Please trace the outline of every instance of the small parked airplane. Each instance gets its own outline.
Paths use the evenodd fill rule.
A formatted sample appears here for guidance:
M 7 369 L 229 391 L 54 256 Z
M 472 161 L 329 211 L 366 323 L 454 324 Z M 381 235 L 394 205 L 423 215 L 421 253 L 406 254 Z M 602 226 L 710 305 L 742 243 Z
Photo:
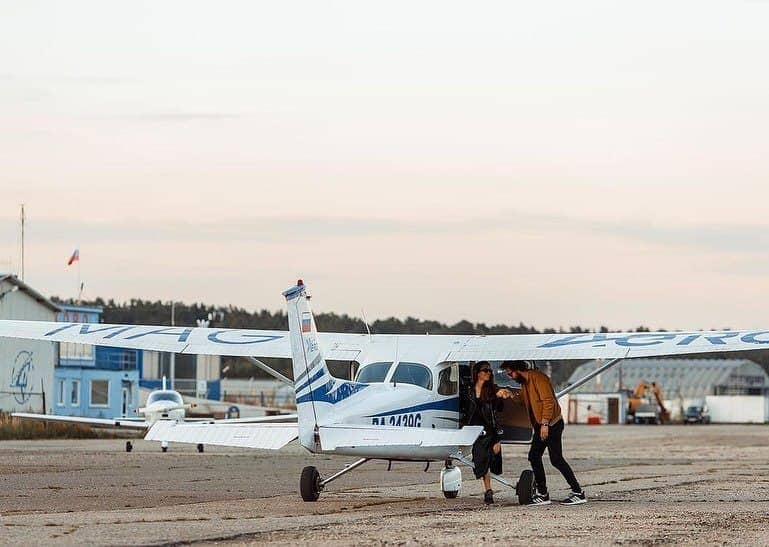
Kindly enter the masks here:
M 302 469 L 299 493 L 305 501 L 315 501 L 328 484 L 371 459 L 395 461 L 444 462 L 440 483 L 445 497 L 456 498 L 461 486 L 461 473 L 455 462 L 472 466 L 467 452 L 483 428 L 476 426 L 461 427 L 462 408 L 459 393 L 470 381 L 470 364 L 483 360 L 498 364 L 503 360 L 608 359 L 605 364 L 557 394 L 561 397 L 622 360 L 638 357 L 762 349 L 769 341 L 769 330 L 509 335 L 409 335 L 318 333 L 302 280 L 283 293 L 287 303 L 289 331 L 9 321 L 0 321 L 0 336 L 188 353 L 256 357 L 292 358 L 294 381 L 297 406 L 298 423 L 234 423 L 227 421 L 200 423 L 159 420 L 147 431 L 146 440 L 270 449 L 279 449 L 296 439 L 311 453 L 352 455 L 360 459 L 325 479 L 313 465 Z M 527 414 L 513 399 L 505 399 L 501 420 L 504 427 L 503 443 L 530 443 L 531 431 Z M 516 489 L 520 503 L 528 503 L 535 487 L 531 470 L 524 470 L 515 486 L 501 477 L 492 478 Z M 354 380 L 337 379 L 329 373 L 327 358 L 359 363 Z M 515 389 L 499 375 L 497 383 Z
M 31 413 L 12 413 L 12 417 L 27 420 L 88 425 L 94 427 L 148 429 L 152 428 L 157 422 L 163 420 L 175 423 L 206 423 L 210 424 L 228 420 L 221 420 L 186 418 L 186 411 L 194 407 L 194 404 L 185 404 L 180 393 L 174 390 L 167 389 L 165 376 L 162 378 L 162 389 L 152 391 L 148 396 L 145 406 L 137 409 L 136 414 L 145 417 L 120 417 L 111 419 Z M 255 423 L 296 419 L 296 415 L 281 415 L 283 416 L 236 419 L 238 423 Z M 161 440 L 161 452 L 168 452 L 168 440 Z M 132 441 L 126 441 L 126 452 L 131 452 L 133 448 Z M 204 449 L 204 443 L 197 443 L 197 450 L 202 453 Z

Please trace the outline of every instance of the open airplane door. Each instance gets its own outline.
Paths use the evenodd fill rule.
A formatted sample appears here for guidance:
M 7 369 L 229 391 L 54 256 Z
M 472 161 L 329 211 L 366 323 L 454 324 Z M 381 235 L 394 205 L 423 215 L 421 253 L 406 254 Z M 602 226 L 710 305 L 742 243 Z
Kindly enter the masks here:
M 529 417 L 524 405 L 520 396 L 503 400 L 504 405 L 501 411 L 498 412 L 498 417 L 503 428 L 502 443 L 512 444 L 521 443 L 530 443 L 533 436 L 533 432 Z M 505 389 L 515 392 L 521 391 L 519 387 L 509 387 L 505 386 Z
M 502 400 L 503 408 L 496 413 L 503 430 L 501 442 L 505 444 L 527 444 L 531 442 L 533 436 L 533 432 L 529 417 L 521 397 L 516 397 Z M 514 392 L 520 391 L 520 387 L 499 369 L 500 362 L 492 362 L 492 367 L 494 371 L 494 381 L 499 386 Z M 470 384 L 472 380 L 471 363 L 462 361 L 459 365 L 459 373 L 461 389 L 464 390 L 464 386 Z M 460 413 L 464 414 L 464 408 L 460 408 Z

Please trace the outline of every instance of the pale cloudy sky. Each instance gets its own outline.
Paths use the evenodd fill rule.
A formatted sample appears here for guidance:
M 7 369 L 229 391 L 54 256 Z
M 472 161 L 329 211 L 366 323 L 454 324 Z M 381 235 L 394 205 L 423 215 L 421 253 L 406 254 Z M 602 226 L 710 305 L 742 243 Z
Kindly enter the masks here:
M 159 298 L 273 309 L 282 307 L 280 291 L 302 276 L 315 294 L 315 308 L 377 317 L 411 315 L 448 321 L 524 322 L 541 326 L 705 328 L 769 326 L 769 220 L 766 213 L 769 189 L 769 1 L 608 2 L 141 2 L 0 0 L 0 270 L 18 270 L 18 205 L 27 203 L 27 281 L 46 294 L 75 295 L 75 272 L 64 265 L 73 247 L 80 246 L 86 296 Z

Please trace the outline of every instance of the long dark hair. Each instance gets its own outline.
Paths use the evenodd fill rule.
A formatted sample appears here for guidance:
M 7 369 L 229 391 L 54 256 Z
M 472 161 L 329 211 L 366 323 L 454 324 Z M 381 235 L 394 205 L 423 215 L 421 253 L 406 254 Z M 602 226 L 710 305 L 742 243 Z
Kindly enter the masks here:
M 497 387 L 494 382 L 493 369 L 488 361 L 481 361 L 475 363 L 472 368 L 472 376 L 473 394 L 474 392 L 480 369 L 485 366 L 493 370 L 489 379 L 483 383 L 481 390 L 481 394 L 480 398 L 483 403 L 494 402 L 496 398 Z

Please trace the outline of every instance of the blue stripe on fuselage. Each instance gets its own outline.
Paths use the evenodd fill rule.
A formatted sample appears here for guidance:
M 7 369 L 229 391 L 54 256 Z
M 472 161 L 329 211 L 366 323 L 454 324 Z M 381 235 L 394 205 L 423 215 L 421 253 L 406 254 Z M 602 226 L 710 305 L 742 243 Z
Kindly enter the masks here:
M 459 397 L 454 398 L 438 400 L 414 406 L 391 410 L 368 416 L 366 417 L 376 417 L 387 416 L 397 414 L 401 414 L 419 412 L 427 410 L 440 410 L 459 411 Z
M 333 405 L 368 387 L 370 384 L 365 384 L 341 381 L 342 383 L 337 389 L 333 389 L 336 380 L 332 379 L 326 383 L 313 390 L 307 394 L 297 398 L 297 404 L 308 402 L 325 402 Z

